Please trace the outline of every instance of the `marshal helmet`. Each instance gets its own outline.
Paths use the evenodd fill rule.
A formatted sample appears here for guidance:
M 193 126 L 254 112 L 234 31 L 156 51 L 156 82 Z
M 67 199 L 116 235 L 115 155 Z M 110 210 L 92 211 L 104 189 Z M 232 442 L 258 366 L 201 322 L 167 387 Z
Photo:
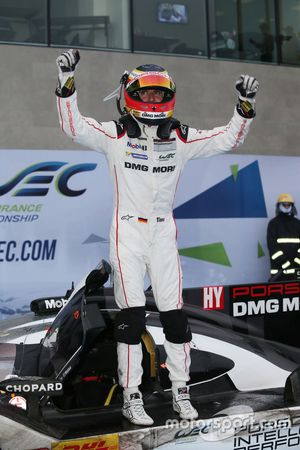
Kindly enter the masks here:
M 276 215 L 277 215 L 281 212 L 287 214 L 294 215 L 292 216 L 297 215 L 297 210 L 294 203 L 295 203 L 293 197 L 288 193 L 283 193 L 278 196 L 276 206 Z

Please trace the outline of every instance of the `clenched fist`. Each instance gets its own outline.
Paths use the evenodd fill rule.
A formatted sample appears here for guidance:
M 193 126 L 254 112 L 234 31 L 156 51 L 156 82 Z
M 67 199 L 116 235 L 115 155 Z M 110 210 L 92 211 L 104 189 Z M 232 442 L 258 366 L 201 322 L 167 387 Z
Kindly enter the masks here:
M 56 63 L 59 69 L 59 71 L 64 73 L 67 72 L 74 72 L 77 65 L 79 63 L 80 57 L 79 51 L 74 49 L 71 49 L 67 51 L 58 56 L 57 60 L 56 58 Z
M 255 97 L 259 87 L 259 84 L 255 77 L 248 75 L 242 74 L 238 80 L 236 82 L 235 87 L 238 93 L 239 97 L 239 99 L 243 101 L 247 101 L 251 103 L 255 103 Z

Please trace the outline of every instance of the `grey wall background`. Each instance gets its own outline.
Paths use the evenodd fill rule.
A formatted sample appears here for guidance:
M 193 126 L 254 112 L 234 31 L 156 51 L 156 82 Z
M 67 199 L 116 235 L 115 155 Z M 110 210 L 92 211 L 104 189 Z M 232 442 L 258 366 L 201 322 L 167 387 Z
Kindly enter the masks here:
M 114 100 L 105 103 L 101 100 L 116 88 L 123 71 L 144 63 L 154 63 L 164 66 L 173 77 L 177 85 L 176 117 L 183 122 L 195 127 L 205 129 L 226 124 L 231 117 L 236 101 L 235 82 L 241 73 L 248 73 L 256 76 L 260 83 L 260 90 L 257 96 L 257 115 L 250 133 L 245 143 L 237 152 L 246 154 L 299 155 L 300 143 L 299 104 L 298 98 L 300 89 L 300 68 L 286 67 L 239 62 L 140 54 L 81 50 L 81 61 L 76 74 L 76 82 L 79 98 L 79 108 L 84 115 L 105 121 L 118 117 Z M 55 90 L 57 75 L 55 59 L 63 49 L 8 45 L 0 45 L 0 98 L 1 102 L 0 119 L 0 148 L 65 149 L 81 149 L 60 131 L 56 109 Z

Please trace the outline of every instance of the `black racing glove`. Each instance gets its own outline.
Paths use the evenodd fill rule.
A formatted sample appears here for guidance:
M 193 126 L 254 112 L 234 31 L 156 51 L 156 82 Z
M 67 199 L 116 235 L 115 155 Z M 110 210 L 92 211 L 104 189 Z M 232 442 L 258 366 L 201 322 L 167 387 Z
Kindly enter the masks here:
M 80 55 L 78 50 L 71 49 L 58 56 L 59 57 L 55 60 L 59 70 L 57 87 L 56 88 L 56 95 L 63 97 L 68 97 L 73 94 L 75 90 L 74 75 L 75 69 L 78 64 L 80 59 Z
M 255 97 L 258 90 L 259 84 L 255 77 L 248 75 L 242 74 L 236 82 L 235 87 L 238 94 L 239 102 L 237 106 L 237 110 L 241 116 L 247 118 L 251 118 L 255 117 Z

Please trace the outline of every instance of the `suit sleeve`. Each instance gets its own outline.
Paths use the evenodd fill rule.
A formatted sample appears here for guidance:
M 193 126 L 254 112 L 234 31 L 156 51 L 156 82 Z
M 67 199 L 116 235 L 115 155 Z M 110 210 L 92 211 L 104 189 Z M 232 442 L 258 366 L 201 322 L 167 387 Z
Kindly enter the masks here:
M 233 150 L 242 144 L 248 132 L 253 119 L 244 118 L 235 110 L 233 116 L 229 123 L 227 125 L 211 129 L 212 130 L 201 130 L 192 128 L 188 128 L 187 136 L 185 141 L 184 152 L 184 157 L 186 160 L 212 156 L 228 151 Z M 179 138 L 183 140 L 178 131 L 177 133 Z
M 78 108 L 77 101 L 77 95 L 76 91 L 70 96 L 65 98 L 57 96 L 57 106 L 60 124 L 63 131 L 65 133 L 75 142 L 81 145 L 97 151 L 106 154 L 110 143 L 118 138 L 115 122 L 108 122 L 100 123 L 93 119 L 82 116 Z

